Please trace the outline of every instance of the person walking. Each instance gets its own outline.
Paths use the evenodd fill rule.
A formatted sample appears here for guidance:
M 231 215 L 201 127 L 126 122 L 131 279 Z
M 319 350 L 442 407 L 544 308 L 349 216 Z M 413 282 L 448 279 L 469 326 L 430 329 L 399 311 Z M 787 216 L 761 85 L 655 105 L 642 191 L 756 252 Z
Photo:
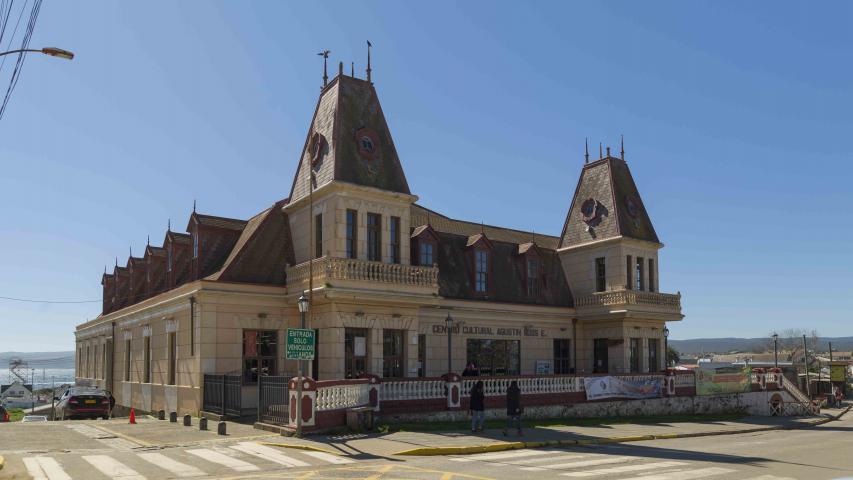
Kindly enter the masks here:
M 474 432 L 482 431 L 485 417 L 484 406 L 484 385 L 482 380 L 476 382 L 470 392 L 470 396 L 469 413 L 472 417 L 471 426 L 471 431 Z
M 503 431 L 503 435 L 506 436 L 512 424 L 515 423 L 518 435 L 523 436 L 521 421 L 522 408 L 521 403 L 521 393 L 517 381 L 513 380 L 508 388 L 506 396 L 507 416 L 506 426 Z
M 478 371 L 475 366 L 476 365 L 472 362 L 467 364 L 467 365 L 463 371 L 462 375 L 463 377 L 468 376 L 478 376 Z

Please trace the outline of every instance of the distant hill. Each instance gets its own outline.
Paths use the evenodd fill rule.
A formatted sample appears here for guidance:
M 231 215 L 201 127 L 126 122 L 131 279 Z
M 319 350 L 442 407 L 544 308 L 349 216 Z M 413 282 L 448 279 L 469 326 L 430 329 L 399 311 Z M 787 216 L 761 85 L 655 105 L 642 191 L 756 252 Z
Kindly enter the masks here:
M 8 367 L 10 359 L 15 358 L 20 358 L 27 362 L 30 368 L 43 369 L 73 369 L 75 360 L 73 351 L 62 351 L 58 352 L 0 352 L 0 371 Z
M 731 338 L 710 338 L 679 340 L 669 340 L 669 344 L 673 346 L 679 352 L 688 354 L 738 352 L 748 352 L 753 350 L 756 346 L 767 345 L 772 345 L 771 341 L 767 338 L 763 337 L 755 338 Z M 828 343 L 832 341 L 833 351 L 853 351 L 853 337 L 818 337 L 818 351 L 824 351 L 828 350 Z

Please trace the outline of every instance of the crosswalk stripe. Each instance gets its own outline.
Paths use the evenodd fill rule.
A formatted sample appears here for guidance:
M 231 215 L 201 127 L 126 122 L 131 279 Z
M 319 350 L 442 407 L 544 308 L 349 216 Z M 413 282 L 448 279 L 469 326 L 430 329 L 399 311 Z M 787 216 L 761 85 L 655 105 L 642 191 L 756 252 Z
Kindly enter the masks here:
M 27 457 L 22 459 L 26 468 L 33 480 L 71 480 L 71 477 L 67 475 L 57 461 L 51 457 Z
M 541 467 L 524 467 L 520 470 L 531 471 L 542 471 L 551 469 L 574 468 L 602 465 L 617 463 L 623 463 L 636 458 L 637 457 L 608 457 L 610 458 L 605 458 L 575 462 L 553 464 L 540 466 Z
M 204 476 L 206 473 L 195 467 L 179 462 L 160 453 L 153 453 L 141 453 L 137 455 L 144 460 L 168 471 L 174 475 L 182 478 Z
M 82 458 L 104 474 L 106 476 L 111 479 L 134 480 L 145 480 L 145 477 L 129 467 L 118 461 L 106 455 L 93 455 L 89 456 L 82 456 Z
M 551 453 L 558 453 L 554 451 L 532 450 L 513 450 L 515 451 L 486 454 L 482 454 L 463 457 L 452 457 L 451 460 L 459 462 L 465 462 L 487 460 L 492 460 L 514 458 L 518 458 L 530 456 L 543 455 Z
M 712 468 L 707 468 L 692 470 L 679 470 L 671 472 L 630 478 L 625 480 L 692 480 L 731 473 L 735 470 L 717 467 L 710 467 Z
M 346 464 L 353 463 L 353 460 L 348 458 L 323 452 L 305 451 L 304 454 L 318 459 L 332 464 Z
M 294 467 L 299 467 L 310 466 L 310 464 L 287 456 L 272 447 L 262 445 L 252 442 L 242 442 L 230 447 L 235 450 L 277 463 L 285 466 Z
M 508 462 L 517 465 L 525 465 L 538 463 L 555 462 L 561 462 L 567 460 L 577 459 L 591 456 L 587 454 L 565 454 L 563 455 L 550 456 L 545 458 L 538 457 L 540 458 L 525 459 L 514 461 Z
M 611 467 L 593 470 L 576 472 L 570 472 L 561 474 L 562 476 L 575 477 L 587 477 L 607 474 L 622 473 L 675 467 L 682 466 L 687 464 L 683 462 L 660 462 L 635 465 L 629 465 L 617 467 Z
M 260 470 L 260 468 L 252 464 L 209 449 L 196 449 L 186 450 L 186 452 L 201 458 L 210 462 L 225 466 L 237 471 L 255 471 Z

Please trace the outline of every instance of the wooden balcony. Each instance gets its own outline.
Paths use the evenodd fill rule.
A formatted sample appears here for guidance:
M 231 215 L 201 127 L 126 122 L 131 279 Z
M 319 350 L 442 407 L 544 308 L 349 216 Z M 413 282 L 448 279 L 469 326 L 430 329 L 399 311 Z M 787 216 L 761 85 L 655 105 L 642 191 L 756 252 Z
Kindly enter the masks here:
M 393 292 L 434 295 L 438 293 L 438 268 L 387 263 L 354 259 L 323 256 L 313 261 L 313 276 L 314 288 L 350 288 L 388 291 Z M 304 262 L 287 269 L 287 289 L 303 290 L 309 287 L 309 262 Z

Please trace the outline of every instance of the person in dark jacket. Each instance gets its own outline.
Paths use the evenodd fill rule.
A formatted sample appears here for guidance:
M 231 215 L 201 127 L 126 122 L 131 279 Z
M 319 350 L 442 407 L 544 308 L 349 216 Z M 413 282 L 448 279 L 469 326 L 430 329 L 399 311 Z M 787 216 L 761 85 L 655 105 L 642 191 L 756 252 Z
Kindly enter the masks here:
M 478 376 L 479 373 L 474 363 L 472 362 L 467 365 L 463 371 L 462 376 Z
M 484 406 L 484 386 L 483 381 L 477 381 L 470 392 L 470 396 L 469 413 L 472 417 L 471 430 L 473 432 L 482 431 L 485 417 Z
M 506 435 L 512 424 L 515 423 L 517 430 L 519 436 L 523 435 L 521 424 L 521 416 L 522 412 L 521 399 L 521 393 L 517 381 L 513 380 L 508 388 L 506 396 L 507 414 L 507 420 L 505 429 L 503 431 L 503 435 Z

